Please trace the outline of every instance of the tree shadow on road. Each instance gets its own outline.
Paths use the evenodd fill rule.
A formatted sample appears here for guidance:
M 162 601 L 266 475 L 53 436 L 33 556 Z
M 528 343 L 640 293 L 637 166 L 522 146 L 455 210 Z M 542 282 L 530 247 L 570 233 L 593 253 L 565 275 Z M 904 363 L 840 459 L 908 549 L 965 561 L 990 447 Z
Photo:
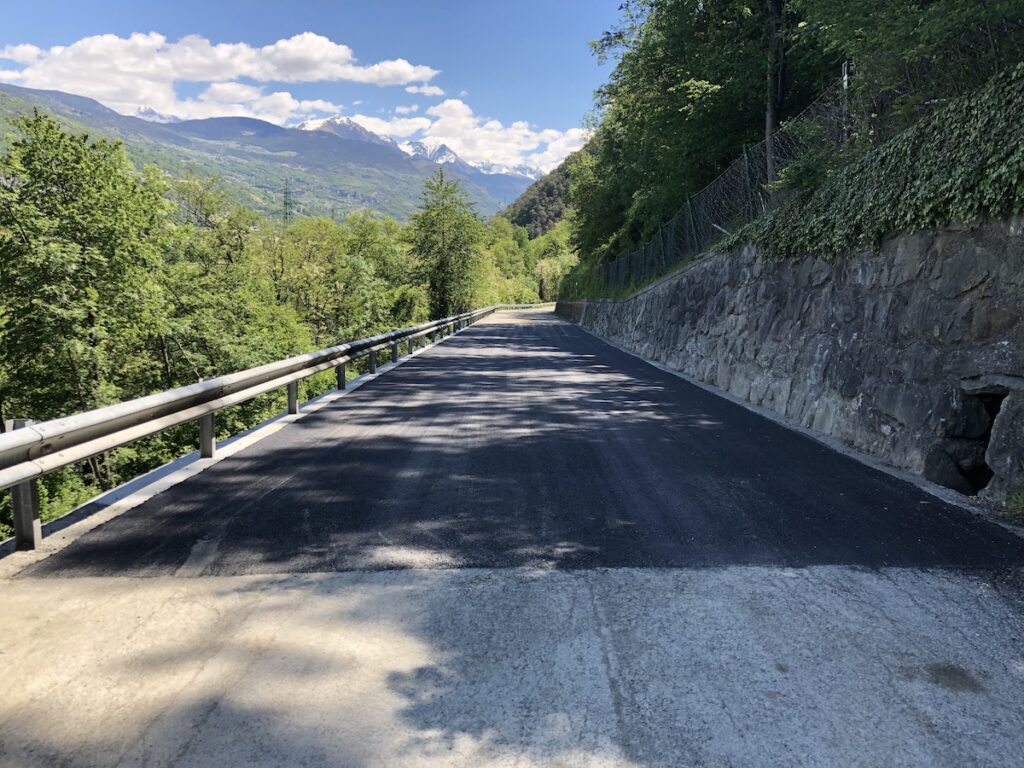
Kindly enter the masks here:
M 1024 541 L 1000 528 L 738 406 L 613 349 L 569 326 L 558 324 L 541 334 L 534 325 L 508 326 L 494 324 L 469 337 L 460 336 L 98 528 L 59 553 L 26 570 L 23 575 L 105 575 L 218 574 L 321 572 L 384 568 L 529 567 L 569 569 L 595 567 L 717 567 L 735 565 L 909 567 L 1004 569 L 1024 565 Z

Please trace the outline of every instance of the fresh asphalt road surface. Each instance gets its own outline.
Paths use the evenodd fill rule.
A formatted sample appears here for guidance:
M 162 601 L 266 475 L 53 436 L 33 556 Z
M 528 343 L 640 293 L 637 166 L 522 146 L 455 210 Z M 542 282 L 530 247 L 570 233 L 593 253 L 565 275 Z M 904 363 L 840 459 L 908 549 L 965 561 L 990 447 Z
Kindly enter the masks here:
M 171 575 L 190 563 L 190 575 L 322 572 L 395 567 L 696 567 L 746 565 L 804 566 L 819 565 L 992 568 L 1024 563 L 1024 541 L 926 494 L 599 341 L 582 330 L 546 315 L 479 324 L 340 400 L 118 518 L 28 571 L 28 575 Z
M 1024 539 L 613 348 L 545 312 L 498 314 L 95 529 L 0 585 L 0 661 L 6 668 L 0 703 L 0 765 L 675 766 L 1024 766 Z

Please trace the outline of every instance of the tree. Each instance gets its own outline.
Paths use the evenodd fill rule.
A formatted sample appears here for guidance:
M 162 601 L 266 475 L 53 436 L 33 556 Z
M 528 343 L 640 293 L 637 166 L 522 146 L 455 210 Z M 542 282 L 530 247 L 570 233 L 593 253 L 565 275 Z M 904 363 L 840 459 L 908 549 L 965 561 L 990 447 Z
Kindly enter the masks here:
M 536 238 L 546 233 L 562 220 L 567 210 L 569 189 L 569 168 L 574 159 L 571 155 L 556 168 L 534 183 L 500 214 L 516 225 L 525 228 L 530 238 Z
M 139 354 L 161 308 L 161 295 L 156 277 L 169 226 L 169 208 L 163 198 L 164 183 L 154 171 L 138 176 L 118 143 L 65 133 L 54 120 L 37 112 L 12 122 L 20 133 L 0 162 L 0 304 L 4 309 L 2 348 L 4 375 L 0 397 L 6 411 L 41 419 L 103 405 L 120 399 L 123 393 L 152 382 L 152 373 Z
M 597 93 L 596 129 L 586 152 L 580 153 L 569 163 L 570 201 L 577 213 L 573 239 L 581 255 L 588 259 L 613 258 L 640 245 L 681 208 L 687 197 L 702 189 L 742 152 L 745 144 L 761 140 L 783 120 L 802 109 L 827 82 L 829 70 L 820 49 L 810 37 L 795 47 L 789 31 L 800 22 L 789 2 L 773 0 L 751 3 L 744 0 L 627 0 L 621 22 L 593 45 L 600 60 L 618 60 L 609 80 Z
M 443 168 L 439 168 L 435 174 L 425 182 L 421 205 L 413 215 L 408 233 L 409 250 L 418 260 L 427 283 L 431 316 L 438 318 L 471 310 L 474 297 L 474 275 L 479 262 L 479 248 L 482 236 L 482 224 L 457 182 L 447 180 Z
M 871 136 L 875 144 L 909 125 L 930 108 L 948 99 L 974 91 L 999 72 L 1024 59 L 1024 3 L 1020 0 L 871 0 L 789 0 L 806 22 L 796 36 L 799 44 L 809 40 L 825 49 L 835 62 L 848 60 L 854 64 L 853 88 L 861 137 Z
M 771 137 L 780 126 L 785 96 L 786 50 L 786 0 L 765 0 L 766 38 L 766 80 L 767 86 L 765 108 L 765 130 L 767 169 L 767 178 L 771 181 L 776 178 L 776 166 Z

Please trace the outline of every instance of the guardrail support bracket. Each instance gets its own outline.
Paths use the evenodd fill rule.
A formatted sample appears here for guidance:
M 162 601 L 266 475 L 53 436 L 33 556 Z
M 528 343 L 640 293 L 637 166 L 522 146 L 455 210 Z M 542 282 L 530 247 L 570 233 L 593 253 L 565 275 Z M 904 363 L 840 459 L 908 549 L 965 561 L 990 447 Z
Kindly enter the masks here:
M 287 398 L 288 402 L 287 411 L 289 415 L 294 415 L 298 413 L 298 381 L 292 381 L 287 386 Z
M 200 447 L 200 458 L 214 458 L 216 453 L 215 413 L 209 413 L 199 418 L 200 435 L 199 439 Z
M 33 550 L 38 548 L 42 542 L 38 480 L 30 480 L 14 486 L 11 489 L 16 548 L 20 550 Z M 27 428 L 33 424 L 33 420 L 27 419 L 13 419 L 12 424 L 13 429 Z

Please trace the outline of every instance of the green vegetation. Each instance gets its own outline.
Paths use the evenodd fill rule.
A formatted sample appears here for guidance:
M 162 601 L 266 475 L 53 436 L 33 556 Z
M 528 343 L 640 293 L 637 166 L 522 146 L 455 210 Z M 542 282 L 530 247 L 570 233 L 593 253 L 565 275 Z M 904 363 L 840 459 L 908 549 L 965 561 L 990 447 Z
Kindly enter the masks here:
M 431 161 L 411 158 L 394 149 L 369 142 L 344 140 L 329 133 L 287 130 L 265 122 L 243 118 L 221 118 L 163 125 L 123 116 L 90 99 L 54 91 L 41 91 L 0 84 L 0 118 L 9 119 L 31 112 L 34 106 L 53 116 L 68 130 L 121 141 L 137 169 L 151 163 L 178 179 L 190 172 L 219 178 L 233 201 L 270 216 L 281 216 L 281 194 L 287 179 L 294 190 L 297 211 L 306 216 L 341 216 L 368 208 L 405 221 L 418 204 L 418 190 L 437 167 Z M 479 211 L 487 215 L 497 212 L 509 194 L 509 185 L 520 191 L 528 182 L 507 176 L 457 175 L 457 180 Z M 5 144 L 0 131 L 0 148 Z
M 856 73 L 851 81 L 857 128 L 874 144 L 909 126 L 934 105 L 954 96 L 971 93 L 1004 69 L 1021 60 L 1024 35 L 1024 4 L 1019 0 L 867 0 L 837 3 L 832 0 L 794 0 L 806 24 L 796 32 L 801 40 L 814 40 L 836 61 L 853 61 Z
M 566 296 L 607 295 L 598 266 L 640 246 L 748 147 L 800 112 L 849 65 L 850 88 L 837 108 L 842 140 L 813 135 L 813 124 L 798 139 L 806 155 L 779 174 L 780 162 L 765 151 L 770 193 L 781 208 L 731 242 L 749 237 L 779 256 L 874 245 L 885 231 L 969 220 L 981 214 L 1002 215 L 1020 210 L 1020 156 L 1013 144 L 1013 127 L 1020 124 L 1019 64 L 1024 57 L 1024 0 L 923 0 L 772 0 L 758 4 L 735 0 L 628 0 L 619 26 L 593 45 L 599 58 L 617 61 L 609 82 L 597 93 L 596 130 L 587 151 L 576 154 L 568 169 L 574 220 L 572 238 L 582 261 L 565 282 Z
M 514 224 L 525 228 L 531 238 L 536 238 L 548 232 L 565 217 L 568 207 L 569 179 L 569 167 L 573 160 L 572 154 L 563 163 L 530 186 L 520 197 L 501 213 Z
M 810 254 L 833 255 L 877 247 L 885 233 L 940 226 L 952 222 L 971 222 L 984 215 L 1003 217 L 1024 212 L 1024 148 L 1020 141 L 1020 127 L 1024 122 L 1024 65 L 1019 65 L 998 76 L 976 93 L 954 99 L 900 134 L 827 178 L 814 191 L 796 196 L 723 243 L 723 248 L 749 241 L 758 245 L 762 252 L 778 258 Z
M 802 20 L 792 3 L 772 2 L 752 3 L 733 0 L 631 0 L 623 5 L 622 23 L 593 45 L 600 60 L 618 58 L 609 82 L 597 92 L 598 124 L 587 153 L 579 153 L 571 167 L 571 202 L 576 212 L 575 242 L 588 261 L 613 258 L 647 240 L 659 226 L 675 214 L 688 196 L 707 184 L 750 143 L 764 137 L 766 119 L 776 128 L 780 121 L 800 111 L 837 74 L 818 44 L 805 40 L 798 46 L 793 32 Z M 781 52 L 775 48 L 779 6 L 786 31 Z M 774 94 L 766 114 L 766 72 Z
M 45 420 L 159 391 L 426 319 L 430 316 L 493 303 L 531 302 L 555 294 L 559 280 L 573 262 L 564 228 L 534 241 L 503 217 L 487 223 L 475 214 L 456 184 L 441 174 L 427 183 L 422 206 L 409 226 L 363 210 L 339 220 L 298 217 L 286 227 L 239 205 L 221 183 L 189 173 L 176 180 L 151 167 L 137 173 L 120 143 L 69 133 L 53 118 L 37 113 L 15 119 L 6 154 L 0 157 L 0 417 Z M 41 492 L 44 519 L 52 519 L 99 492 L 195 448 L 198 428 L 190 423 L 43 478 Z M 282 393 L 271 393 L 217 414 L 220 437 L 237 432 L 284 410 Z M 303 398 L 330 388 L 331 376 L 323 374 L 303 381 Z M 9 494 L 0 503 L 0 538 L 10 534 Z
M 421 208 L 413 215 L 409 233 L 412 255 L 419 260 L 425 272 L 429 289 L 431 312 L 436 318 L 470 311 L 474 300 L 474 278 L 479 268 L 479 246 L 482 236 L 480 223 L 457 183 L 446 180 L 443 169 L 438 169 L 435 176 L 426 181 Z

